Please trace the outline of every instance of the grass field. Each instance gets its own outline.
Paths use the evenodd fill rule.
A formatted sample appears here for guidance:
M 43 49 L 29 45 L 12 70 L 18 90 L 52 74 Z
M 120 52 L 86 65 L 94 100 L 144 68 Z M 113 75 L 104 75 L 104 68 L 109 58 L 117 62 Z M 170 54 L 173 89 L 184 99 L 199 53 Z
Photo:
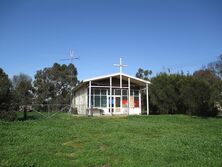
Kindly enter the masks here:
M 36 113 L 29 113 L 31 119 L 27 121 L 19 121 L 11 123 L 0 121 L 0 166 L 38 166 L 43 167 L 50 166 L 54 167 L 77 166 L 137 166 L 196 166 L 222 166 L 222 119 L 216 118 L 210 118 L 206 119 L 202 118 L 179 115 L 145 116 L 116 117 L 75 117 L 64 114 L 58 114 L 51 118 L 47 119 Z

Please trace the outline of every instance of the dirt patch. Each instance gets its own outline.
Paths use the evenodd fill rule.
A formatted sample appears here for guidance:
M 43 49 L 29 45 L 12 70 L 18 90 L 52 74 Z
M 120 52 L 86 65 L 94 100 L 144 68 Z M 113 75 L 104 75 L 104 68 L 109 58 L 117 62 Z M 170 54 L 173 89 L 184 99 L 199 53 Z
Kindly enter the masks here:
M 58 156 L 63 156 L 71 158 L 75 157 L 75 153 L 63 153 L 59 152 L 55 154 Z
M 106 144 L 102 144 L 101 143 L 100 148 L 101 151 L 105 151 L 108 147 Z
M 71 141 L 70 141 L 63 143 L 63 145 L 72 147 L 77 148 L 82 148 L 84 144 L 84 142 L 82 141 L 77 141 L 73 140 Z

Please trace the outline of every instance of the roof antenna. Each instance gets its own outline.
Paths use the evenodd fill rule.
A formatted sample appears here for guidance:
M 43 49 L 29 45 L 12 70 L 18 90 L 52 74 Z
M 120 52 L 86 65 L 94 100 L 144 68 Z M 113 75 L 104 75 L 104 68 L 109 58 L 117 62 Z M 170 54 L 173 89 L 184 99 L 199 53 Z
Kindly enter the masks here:
M 73 81 L 74 75 L 73 70 L 70 70 L 70 104 L 69 113 L 71 113 L 72 104 L 73 92 L 74 91 L 72 91 L 74 87 L 73 86 Z M 80 58 L 79 57 L 75 57 L 74 55 L 74 51 L 72 50 L 70 50 L 69 54 L 69 58 L 61 59 L 59 60 L 62 61 L 69 61 L 71 62 L 69 63 L 74 65 L 73 62 L 75 60 L 79 60 Z

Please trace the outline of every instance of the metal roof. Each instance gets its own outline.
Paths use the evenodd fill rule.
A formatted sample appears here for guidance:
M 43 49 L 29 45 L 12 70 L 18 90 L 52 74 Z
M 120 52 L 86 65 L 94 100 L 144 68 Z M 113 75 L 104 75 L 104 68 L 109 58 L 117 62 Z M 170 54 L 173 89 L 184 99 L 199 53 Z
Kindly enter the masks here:
M 112 74 L 101 76 L 88 79 L 84 80 L 83 81 L 83 82 L 87 82 L 91 81 L 98 80 L 111 77 L 122 75 L 124 78 L 124 76 L 130 78 L 141 82 L 150 84 L 152 82 L 149 81 L 134 77 L 123 73 L 115 73 L 113 74 Z
M 90 81 L 95 81 L 105 79 L 111 77 L 120 77 L 118 76 L 122 75 L 122 79 L 125 80 L 127 79 L 125 78 L 130 78 L 132 83 L 135 83 L 141 86 L 144 85 L 145 87 L 145 84 L 151 84 L 151 82 L 149 81 L 138 78 L 122 73 L 116 73 L 112 74 L 101 76 L 96 77 L 92 78 L 91 78 L 84 80 L 74 88 L 74 91 L 78 89 L 89 82 Z

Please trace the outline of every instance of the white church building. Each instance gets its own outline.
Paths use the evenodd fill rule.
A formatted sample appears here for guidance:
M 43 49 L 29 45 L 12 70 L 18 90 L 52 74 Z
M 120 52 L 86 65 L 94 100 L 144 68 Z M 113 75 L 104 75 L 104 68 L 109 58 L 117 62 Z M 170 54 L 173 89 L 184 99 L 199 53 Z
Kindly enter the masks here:
M 99 115 L 97 114 L 104 115 L 139 115 L 142 113 L 141 106 L 141 92 L 146 91 L 147 115 L 149 115 L 149 106 L 148 89 L 149 81 L 140 79 L 126 74 L 122 73 L 122 67 L 127 66 L 122 64 L 121 59 L 120 60 L 120 64 L 114 64 L 120 67 L 120 72 L 108 75 L 96 77 L 95 78 L 87 79 L 83 81 L 74 88 L 73 107 L 77 110 L 77 114 L 82 115 Z

